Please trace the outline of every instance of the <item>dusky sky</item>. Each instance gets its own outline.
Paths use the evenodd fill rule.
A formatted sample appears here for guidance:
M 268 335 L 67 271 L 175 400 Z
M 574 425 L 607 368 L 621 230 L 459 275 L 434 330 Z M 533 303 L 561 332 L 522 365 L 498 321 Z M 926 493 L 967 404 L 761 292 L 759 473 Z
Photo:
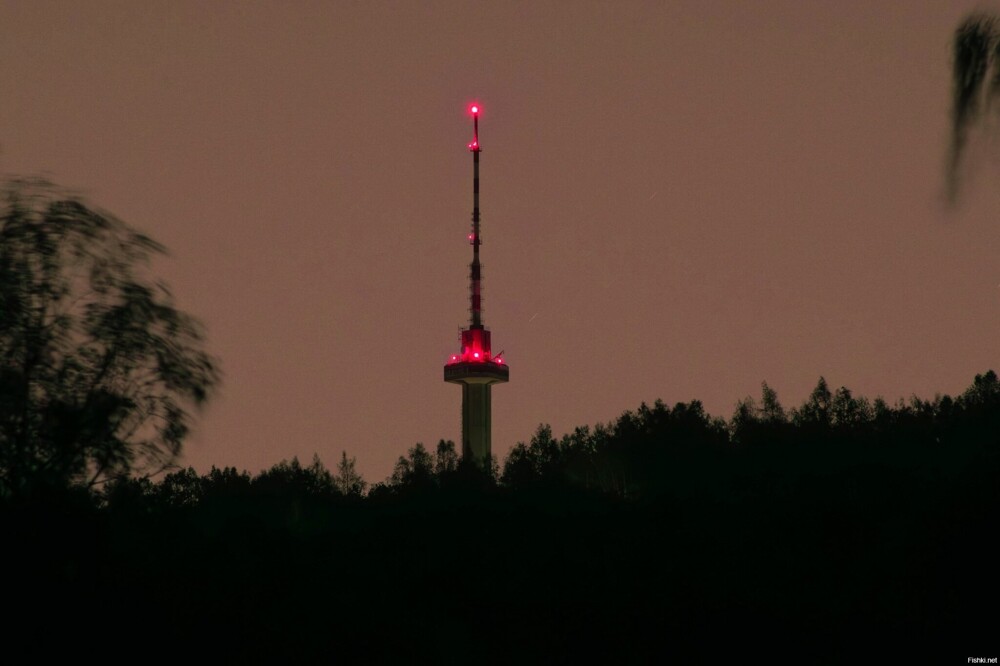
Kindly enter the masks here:
M 460 390 L 441 378 L 467 316 L 468 226 L 472 206 L 469 101 L 481 101 L 484 318 L 511 368 L 511 382 L 493 391 L 493 449 L 500 458 L 544 421 L 558 433 L 611 418 L 644 402 L 702 400 L 708 412 L 725 417 L 766 379 L 787 407 L 801 403 L 820 376 L 872 398 L 957 393 L 997 361 L 1000 300 L 1000 147 L 986 139 L 970 154 L 971 175 L 958 208 L 946 206 L 943 173 L 948 142 L 952 31 L 978 4 L 950 0 L 893 2 L 342 2 L 32 2 L 0 4 L 0 173 L 47 176 L 165 243 L 173 254 L 156 265 L 182 308 L 201 318 L 225 374 L 221 392 L 202 417 L 181 461 L 205 472 L 211 464 L 258 470 L 295 455 L 305 462 L 316 452 L 330 468 L 346 449 L 369 481 L 381 481 L 410 445 L 460 437 Z

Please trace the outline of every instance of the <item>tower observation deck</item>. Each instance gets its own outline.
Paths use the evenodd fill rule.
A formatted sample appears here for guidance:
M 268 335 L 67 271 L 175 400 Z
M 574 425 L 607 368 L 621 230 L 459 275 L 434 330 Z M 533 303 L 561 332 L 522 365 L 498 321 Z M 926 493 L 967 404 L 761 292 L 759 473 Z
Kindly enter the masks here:
M 473 104 L 470 109 L 474 125 L 473 141 L 467 146 L 473 155 L 473 199 L 472 230 L 468 237 L 473 249 L 473 257 L 470 266 L 470 323 L 468 328 L 462 329 L 460 352 L 451 356 L 444 368 L 444 381 L 462 385 L 462 460 L 473 462 L 485 470 L 491 463 L 491 385 L 509 381 L 509 369 L 500 353 L 494 356 L 491 350 L 491 333 L 484 326 L 481 308 L 480 221 L 479 194 L 479 179 L 480 147 L 478 137 L 478 119 L 481 107 Z

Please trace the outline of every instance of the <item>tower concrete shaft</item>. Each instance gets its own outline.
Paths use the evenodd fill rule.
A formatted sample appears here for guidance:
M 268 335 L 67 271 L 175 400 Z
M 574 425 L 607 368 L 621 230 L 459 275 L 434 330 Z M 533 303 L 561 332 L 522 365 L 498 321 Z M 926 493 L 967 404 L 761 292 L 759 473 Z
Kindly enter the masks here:
M 462 415 L 463 433 L 462 452 L 463 460 L 471 460 L 476 462 L 479 467 L 487 469 L 491 462 L 491 384 L 465 381 L 462 384 Z
M 469 148 L 473 155 L 473 199 L 472 230 L 469 239 L 473 247 L 473 258 L 470 267 L 470 326 L 461 332 L 461 353 L 453 355 L 444 368 L 444 381 L 462 385 L 462 458 L 485 469 L 491 463 L 491 386 L 496 383 L 506 383 L 509 379 L 509 369 L 501 355 L 493 356 L 491 350 L 491 333 L 484 327 L 481 306 L 481 267 L 479 258 L 481 241 L 480 232 L 479 179 L 480 148 L 478 138 L 478 123 L 479 107 L 475 104 L 471 107 L 474 123 L 474 136 Z

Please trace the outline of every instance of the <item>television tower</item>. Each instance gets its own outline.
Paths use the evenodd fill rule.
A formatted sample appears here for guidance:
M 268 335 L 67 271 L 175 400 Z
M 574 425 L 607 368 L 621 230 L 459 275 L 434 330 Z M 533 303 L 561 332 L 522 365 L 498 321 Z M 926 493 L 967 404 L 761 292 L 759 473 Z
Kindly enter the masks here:
M 444 381 L 462 385 L 462 460 L 473 462 L 481 468 L 487 469 L 491 460 L 491 385 L 509 381 L 509 369 L 500 353 L 492 356 L 490 331 L 484 328 L 481 309 L 481 267 L 479 257 L 481 243 L 479 197 L 479 177 L 480 147 L 478 137 L 478 118 L 481 108 L 474 103 L 470 108 L 474 126 L 473 141 L 467 146 L 473 155 L 473 199 L 472 230 L 468 237 L 473 249 L 473 258 L 470 267 L 470 326 L 461 330 L 461 349 L 459 354 L 452 355 L 444 368 Z

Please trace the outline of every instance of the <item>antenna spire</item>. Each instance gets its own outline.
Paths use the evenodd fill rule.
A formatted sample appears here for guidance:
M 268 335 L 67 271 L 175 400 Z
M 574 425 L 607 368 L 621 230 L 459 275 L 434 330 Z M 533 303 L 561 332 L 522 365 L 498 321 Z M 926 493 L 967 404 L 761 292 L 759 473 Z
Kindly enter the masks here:
M 470 240 L 473 247 L 473 258 L 470 268 L 470 322 L 471 328 L 482 328 L 481 297 L 481 267 L 479 259 L 479 248 L 481 244 L 480 231 L 479 184 L 479 157 L 481 149 L 479 145 L 478 134 L 478 119 L 480 108 L 478 104 L 474 104 L 469 108 L 473 117 L 474 129 L 473 141 L 468 146 L 473 155 L 473 187 L 474 203 L 472 217 L 472 232 L 470 236 Z

